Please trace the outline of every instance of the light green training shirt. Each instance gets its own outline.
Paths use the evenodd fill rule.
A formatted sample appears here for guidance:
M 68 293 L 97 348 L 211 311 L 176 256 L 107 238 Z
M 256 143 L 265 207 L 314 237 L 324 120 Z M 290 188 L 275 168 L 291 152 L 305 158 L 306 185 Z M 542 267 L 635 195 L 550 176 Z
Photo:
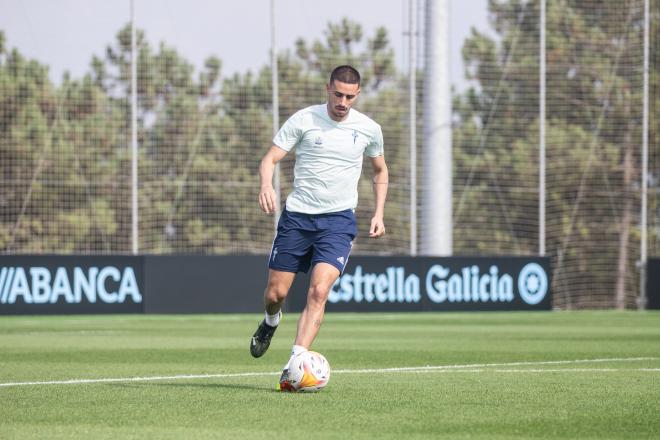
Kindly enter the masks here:
M 286 198 L 286 207 L 287 211 L 311 214 L 329 213 L 356 208 L 358 200 L 357 187 L 361 172 L 364 153 L 372 158 L 383 155 L 383 137 L 380 125 L 367 116 L 354 109 L 350 109 L 347 118 L 340 122 L 332 121 L 327 112 L 327 103 L 308 107 L 297 112 L 288 119 L 274 137 L 273 143 L 288 152 L 295 146 L 296 150 L 293 191 Z

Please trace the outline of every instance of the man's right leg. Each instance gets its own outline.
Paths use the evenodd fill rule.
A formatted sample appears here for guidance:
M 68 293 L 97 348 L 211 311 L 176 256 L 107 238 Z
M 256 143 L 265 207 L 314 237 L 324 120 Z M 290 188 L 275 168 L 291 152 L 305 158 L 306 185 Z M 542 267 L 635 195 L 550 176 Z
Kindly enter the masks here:
M 270 269 L 268 283 L 264 293 L 264 304 L 266 317 L 261 323 L 251 339 L 250 350 L 252 356 L 256 358 L 260 357 L 266 352 L 269 347 L 271 339 L 277 327 L 277 324 L 270 325 L 266 321 L 272 317 L 278 317 L 281 313 L 281 307 L 295 278 L 296 273 Z
M 310 285 L 307 298 L 307 303 L 298 321 L 296 337 L 290 358 L 281 375 L 278 389 L 282 391 L 295 391 L 289 380 L 289 364 L 296 354 L 309 350 L 320 328 L 323 318 L 326 304 L 330 290 L 335 281 L 341 274 L 338 268 L 330 264 L 324 262 L 320 262 L 314 266 L 311 277 Z

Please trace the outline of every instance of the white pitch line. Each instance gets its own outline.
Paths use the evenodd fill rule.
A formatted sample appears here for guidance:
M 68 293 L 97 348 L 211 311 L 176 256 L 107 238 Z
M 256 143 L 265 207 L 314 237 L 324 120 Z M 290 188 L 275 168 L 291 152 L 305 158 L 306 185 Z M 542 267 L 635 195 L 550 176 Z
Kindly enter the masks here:
M 595 372 L 660 372 L 660 368 L 622 368 L 618 369 L 614 368 L 573 368 L 551 369 L 531 369 L 527 368 L 511 369 L 488 369 L 482 368 L 480 369 L 463 369 L 439 370 L 403 371 L 405 372 L 412 372 L 421 374 L 432 373 L 572 373 Z
M 488 372 L 511 373 L 576 372 L 606 372 L 625 371 L 660 372 L 660 368 L 612 369 L 607 368 L 555 369 L 499 369 L 495 367 L 517 367 L 547 365 L 562 365 L 611 362 L 629 362 L 655 360 L 660 359 L 656 357 L 638 357 L 636 358 L 614 358 L 549 361 L 478 364 L 408 367 L 372 369 L 348 369 L 332 370 L 333 374 L 363 374 L 376 373 L 383 374 L 399 372 L 404 373 L 462 372 L 469 373 L 483 373 Z M 116 378 L 79 379 L 52 381 L 14 382 L 0 383 L 0 387 L 36 386 L 41 385 L 70 385 L 133 382 L 140 382 L 172 380 L 223 378 L 274 376 L 278 375 L 282 372 L 248 372 L 246 373 L 228 373 L 160 376 Z
M 352 373 L 356 374 L 363 373 L 374 373 L 403 372 L 410 371 L 414 372 L 425 371 L 464 369 L 473 369 L 499 367 L 528 366 L 541 365 L 553 365 L 591 363 L 614 362 L 624 362 L 656 360 L 660 358 L 654 357 L 638 357 L 636 358 L 612 358 L 592 359 L 570 360 L 548 361 L 534 361 L 522 362 L 500 363 L 477 364 L 455 365 L 433 366 L 411 367 L 402 367 L 375 369 L 351 370 L 333 370 L 333 373 Z
M 278 375 L 282 372 L 253 372 L 251 373 L 230 373 L 210 374 L 188 375 L 160 376 L 140 377 L 118 378 L 81 379 L 76 379 L 57 381 L 14 382 L 6 383 L 0 383 L 0 387 L 24 386 L 37 385 L 61 385 L 106 383 L 129 382 L 143 382 L 150 381 L 173 380 L 198 379 L 217 378 L 250 377 L 255 376 Z

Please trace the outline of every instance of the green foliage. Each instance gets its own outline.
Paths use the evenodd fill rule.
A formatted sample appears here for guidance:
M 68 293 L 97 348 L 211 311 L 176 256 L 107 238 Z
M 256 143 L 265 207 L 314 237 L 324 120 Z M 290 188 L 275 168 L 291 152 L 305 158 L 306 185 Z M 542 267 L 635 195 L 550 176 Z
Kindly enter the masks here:
M 607 2 L 563 1 L 547 2 L 547 118 L 546 125 L 547 189 L 547 253 L 553 257 L 555 293 L 580 290 L 574 284 L 576 280 L 592 289 L 614 292 L 617 279 L 625 278 L 628 298 L 632 299 L 637 292 L 634 259 L 629 245 L 632 213 L 632 204 L 626 203 L 639 185 L 640 161 L 625 162 L 626 155 L 633 154 L 639 144 L 642 94 L 642 9 L 639 1 Z M 454 108 L 458 123 L 454 129 L 455 191 L 455 252 L 519 253 L 534 254 L 538 251 L 537 231 L 538 181 L 537 168 L 528 164 L 538 163 L 538 120 L 539 2 L 492 0 L 489 4 L 491 22 L 499 37 L 494 38 L 474 30 L 464 44 L 463 53 L 468 77 L 476 86 L 456 98 Z M 617 259 L 628 261 L 623 272 L 617 272 Z M 560 300 L 554 305 L 571 307 Z M 595 306 L 585 301 L 584 306 Z
M 7 51 L 4 34 L 0 35 L 0 160 L 4 164 L 6 187 L 1 199 L 3 214 L 0 232 L 0 248 L 5 252 L 129 252 L 131 199 L 130 106 L 131 26 L 124 26 L 102 56 L 92 57 L 89 74 L 80 79 L 71 79 L 67 73 L 58 87 L 49 81 L 47 67 L 23 57 L 17 50 Z M 142 31 L 138 29 L 136 45 L 138 53 L 137 87 L 138 99 L 139 188 L 140 248 L 142 252 L 166 253 L 173 252 L 216 253 L 239 252 L 267 252 L 272 240 L 272 218 L 260 214 L 257 202 L 259 160 L 270 144 L 273 132 L 270 67 L 223 78 L 221 59 L 209 56 L 199 74 L 183 56 L 163 42 L 153 48 Z M 324 101 L 327 74 L 339 61 L 364 64 L 365 82 L 372 90 L 381 89 L 394 77 L 393 54 L 385 29 L 380 29 L 364 44 L 361 25 L 346 19 L 337 24 L 328 24 L 325 42 L 315 41 L 309 51 L 301 40 L 295 56 L 289 50 L 279 54 L 280 116 L 282 122 L 300 108 Z M 293 154 L 283 162 L 283 196 L 290 189 Z

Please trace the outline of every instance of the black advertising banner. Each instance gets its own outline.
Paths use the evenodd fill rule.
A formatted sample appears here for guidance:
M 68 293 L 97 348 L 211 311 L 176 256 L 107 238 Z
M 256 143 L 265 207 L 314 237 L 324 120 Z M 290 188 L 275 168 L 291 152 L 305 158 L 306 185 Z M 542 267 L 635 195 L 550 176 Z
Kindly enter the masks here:
M 647 309 L 660 309 L 660 258 L 649 258 L 647 261 L 647 283 L 646 287 L 647 295 Z
M 216 256 L 19 256 L 0 256 L 0 315 L 19 314 L 140 313 L 263 313 L 263 294 L 267 281 L 267 256 L 246 255 Z M 326 311 L 367 312 L 392 311 L 456 311 L 551 310 L 551 303 L 549 259 L 528 257 L 367 257 L 353 256 L 343 274 L 331 288 Z M 298 274 L 284 306 L 285 311 L 299 312 L 304 308 L 310 275 Z M 653 289 L 653 279 L 650 275 L 649 289 Z
M 40 256 L 19 255 L 15 256 L 0 256 L 0 315 L 19 314 L 70 314 L 93 313 L 141 313 L 143 309 L 143 266 L 141 257 L 109 256 Z
M 326 311 L 366 312 L 395 311 L 488 311 L 523 310 L 552 310 L 549 258 L 518 257 L 364 257 L 351 257 L 344 273 L 331 289 Z M 292 310 L 300 311 L 304 306 L 305 295 L 300 292 L 291 292 L 296 294 L 296 298 L 290 298 Z M 297 281 L 295 286 L 302 287 L 303 282 Z
M 234 256 L 145 256 L 145 269 L 147 292 L 145 303 L 145 313 L 263 313 L 263 293 L 266 286 L 268 273 L 268 256 L 236 255 Z

